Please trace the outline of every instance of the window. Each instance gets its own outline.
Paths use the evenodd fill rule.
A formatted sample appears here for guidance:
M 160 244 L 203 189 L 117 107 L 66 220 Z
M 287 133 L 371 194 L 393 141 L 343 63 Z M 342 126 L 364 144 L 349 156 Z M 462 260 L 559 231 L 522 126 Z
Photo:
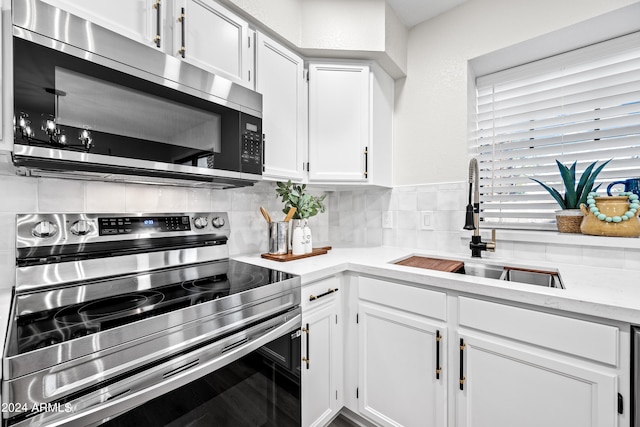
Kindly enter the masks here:
M 604 184 L 598 191 L 604 194 L 607 184 L 615 180 L 640 176 L 640 33 L 635 33 L 545 59 L 477 78 L 476 83 L 476 128 L 469 143 L 469 154 L 478 158 L 481 171 L 481 219 L 493 227 L 527 229 L 555 229 L 554 211 L 559 208 L 555 201 L 541 186 L 529 178 L 534 177 L 564 193 L 556 159 L 568 166 L 577 160 L 577 170 L 580 174 L 588 164 L 613 159 L 599 175 L 596 184 Z

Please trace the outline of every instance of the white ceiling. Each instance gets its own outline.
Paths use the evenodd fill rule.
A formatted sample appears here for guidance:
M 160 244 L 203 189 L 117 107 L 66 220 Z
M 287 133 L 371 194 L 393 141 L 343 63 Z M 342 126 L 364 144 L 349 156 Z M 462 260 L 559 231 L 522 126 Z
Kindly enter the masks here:
M 467 0 L 387 0 L 388 4 L 392 7 L 401 20 L 407 27 L 411 27 L 421 22 L 425 21 L 443 13 L 465 2 Z

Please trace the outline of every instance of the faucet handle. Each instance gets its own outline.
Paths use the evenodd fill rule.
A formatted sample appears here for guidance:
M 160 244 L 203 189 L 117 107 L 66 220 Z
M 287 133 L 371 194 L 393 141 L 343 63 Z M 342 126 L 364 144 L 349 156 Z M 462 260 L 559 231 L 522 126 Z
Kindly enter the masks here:
M 497 245 L 496 240 L 496 229 L 492 229 L 491 232 L 491 242 L 487 242 L 486 245 L 486 250 L 491 252 L 495 252 L 495 249 Z

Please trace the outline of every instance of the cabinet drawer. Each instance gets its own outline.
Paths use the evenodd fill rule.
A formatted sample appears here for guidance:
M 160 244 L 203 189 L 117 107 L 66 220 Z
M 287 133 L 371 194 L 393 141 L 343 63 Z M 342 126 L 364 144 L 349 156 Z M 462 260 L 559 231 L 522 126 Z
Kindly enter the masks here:
M 345 292 L 341 289 L 341 280 L 337 277 L 330 277 L 332 278 L 322 280 L 305 286 L 301 290 L 301 307 L 304 309 L 309 309 L 329 303 L 333 303 L 338 296 L 339 292 Z
M 359 299 L 373 302 L 409 312 L 442 320 L 446 320 L 446 293 L 433 291 L 412 286 L 364 277 L 360 277 L 358 289 L 359 295 Z
M 559 351 L 615 366 L 618 365 L 619 329 L 615 327 L 536 311 L 469 298 L 459 297 L 459 325 L 471 328 Z

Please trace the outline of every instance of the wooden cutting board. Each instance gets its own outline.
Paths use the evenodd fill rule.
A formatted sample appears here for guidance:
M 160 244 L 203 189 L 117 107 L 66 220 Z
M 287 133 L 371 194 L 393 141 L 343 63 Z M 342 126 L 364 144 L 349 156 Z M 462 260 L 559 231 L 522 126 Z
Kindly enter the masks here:
M 330 246 L 325 247 L 313 248 L 312 252 L 304 254 L 298 255 L 294 255 L 290 252 L 287 254 L 273 254 L 265 253 L 261 254 L 261 257 L 267 259 L 275 261 L 284 262 L 315 256 L 320 255 L 326 254 L 333 248 Z
M 420 256 L 413 256 L 394 263 L 400 265 L 448 272 L 454 272 L 464 268 L 464 263 L 461 261 L 448 260 L 432 258 Z

